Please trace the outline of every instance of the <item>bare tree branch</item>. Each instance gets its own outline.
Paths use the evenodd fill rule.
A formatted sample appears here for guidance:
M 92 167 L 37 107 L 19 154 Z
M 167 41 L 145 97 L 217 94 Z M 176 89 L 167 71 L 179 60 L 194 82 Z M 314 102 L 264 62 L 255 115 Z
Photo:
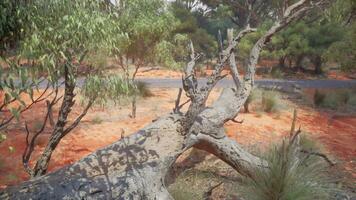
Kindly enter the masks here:
M 70 126 L 66 128 L 63 132 L 63 137 L 71 131 L 79 124 L 82 119 L 87 113 L 88 111 L 91 107 L 94 101 L 95 100 L 90 100 L 89 102 L 82 112 Z
M 303 149 L 299 152 L 303 153 L 307 154 L 307 155 L 306 159 L 310 157 L 311 156 L 317 156 L 323 158 L 330 166 L 334 166 L 338 163 L 333 162 L 327 155 L 319 152 L 310 151 L 308 150 Z
M 240 87 L 242 80 L 238 73 L 234 49 L 233 49 L 230 54 L 230 58 L 229 59 L 231 75 L 232 75 L 236 88 L 240 88 Z M 231 44 L 233 39 L 233 29 L 228 29 L 228 40 L 229 44 Z
M 182 88 L 179 88 L 179 90 L 177 98 L 175 102 L 175 106 L 173 110 L 174 113 L 178 113 L 180 109 L 180 101 L 182 93 Z
M 35 132 L 31 138 L 31 141 L 29 141 L 30 131 L 29 131 L 27 123 L 25 123 L 26 135 L 26 146 L 22 156 L 22 162 L 25 169 L 28 174 L 32 177 L 34 174 L 34 170 L 29 166 L 29 162 L 35 146 L 35 143 L 38 137 L 44 130 L 48 120 L 51 114 L 52 107 L 63 97 L 58 97 L 58 88 L 56 88 L 55 92 L 54 90 L 55 95 L 51 102 L 47 105 L 47 112 L 44 119 L 43 123 L 40 129 Z
M 20 114 L 28 110 L 34 105 L 40 102 L 45 100 L 54 93 L 53 92 L 53 91 L 48 94 L 45 97 L 45 95 L 50 87 L 50 86 L 49 82 L 46 87 L 42 93 L 35 99 L 31 99 L 32 102 L 24 108 L 19 108 L 18 111 Z M 3 119 L 1 123 L 0 124 L 0 128 L 5 126 L 11 122 L 11 121 L 16 117 L 12 115 L 7 119 Z M 10 103 L 16 102 L 14 101 L 18 100 L 15 98 L 10 101 Z M 7 105 L 2 105 L 2 107 L 9 105 L 10 104 L 5 104 Z

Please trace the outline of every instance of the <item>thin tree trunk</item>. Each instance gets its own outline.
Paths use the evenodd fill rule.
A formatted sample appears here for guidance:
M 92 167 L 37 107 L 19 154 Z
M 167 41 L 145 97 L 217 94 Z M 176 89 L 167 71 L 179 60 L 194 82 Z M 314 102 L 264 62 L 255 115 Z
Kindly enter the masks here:
M 285 68 L 285 64 L 286 56 L 282 56 L 279 58 L 279 62 L 278 66 L 282 68 Z
M 70 77 L 69 67 L 65 65 L 65 90 L 63 100 L 61 107 L 59 111 L 58 120 L 53 131 L 52 135 L 51 135 L 48 143 L 40 157 L 37 161 L 35 166 L 33 170 L 33 177 L 38 177 L 44 175 L 47 171 L 49 162 L 51 158 L 53 152 L 57 146 L 64 135 L 63 135 L 65 124 L 66 126 L 68 116 L 71 111 L 71 109 L 74 104 L 74 96 L 75 83 Z
M 46 103 L 48 111 L 48 116 L 50 125 L 53 127 L 55 124 L 54 120 L 53 119 L 53 113 L 52 108 L 50 104 L 50 101 L 48 100 L 47 99 Z
M 304 57 L 304 55 L 302 54 L 300 55 L 298 55 L 296 59 L 296 67 L 297 71 L 303 71 L 303 67 L 302 64 Z
M 321 56 L 317 55 L 313 58 L 313 62 L 315 69 L 315 74 L 319 75 L 323 73 L 322 68 L 322 60 Z
M 244 104 L 244 109 L 245 113 L 249 113 L 250 112 L 249 109 L 249 103 L 247 100 Z
M 135 93 L 132 98 L 132 105 L 131 114 L 131 118 L 135 119 L 136 117 L 136 104 L 137 98 Z

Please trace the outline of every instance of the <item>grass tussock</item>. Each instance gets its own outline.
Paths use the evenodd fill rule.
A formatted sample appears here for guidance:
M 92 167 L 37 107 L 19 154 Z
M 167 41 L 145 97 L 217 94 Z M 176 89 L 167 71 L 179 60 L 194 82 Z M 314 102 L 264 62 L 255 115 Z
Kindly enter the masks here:
M 276 112 L 278 109 L 280 102 L 280 96 L 277 92 L 273 91 L 263 91 L 262 94 L 262 107 L 264 111 L 269 113 L 272 112 Z
M 143 97 L 146 98 L 144 97 L 149 97 L 153 96 L 153 94 L 149 88 L 146 83 L 138 81 L 137 83 L 136 81 L 136 85 L 138 92 L 139 96 Z
M 283 102 L 281 100 L 281 96 L 279 92 L 272 90 L 254 89 L 249 96 L 244 104 L 244 108 L 245 112 L 250 112 L 251 110 L 250 109 L 251 105 L 257 106 L 257 109 L 258 115 L 262 115 L 262 112 L 265 112 L 272 113 L 280 111 L 284 106 Z
M 81 90 L 82 102 L 84 104 L 91 100 L 95 100 L 94 103 L 103 107 L 111 104 L 118 105 L 126 104 L 133 96 L 146 97 L 154 96 L 148 87 L 146 83 L 142 82 L 133 82 L 124 78 L 119 75 L 109 75 L 104 77 L 96 76 L 91 76 L 87 78 Z
M 256 90 L 252 90 L 252 91 L 246 100 L 244 104 L 244 109 L 247 114 L 249 111 L 249 107 L 251 103 L 255 101 L 258 97 L 258 91 Z
M 283 74 L 282 70 L 278 67 L 273 67 L 271 71 L 271 77 L 277 79 L 283 78 L 284 75 Z
M 323 108 L 333 109 L 335 110 L 341 108 L 356 108 L 356 92 L 355 90 L 347 89 L 340 89 L 342 90 L 337 90 L 330 92 L 323 92 L 318 90 L 314 93 L 313 100 L 315 106 Z
M 103 123 L 104 120 L 100 117 L 98 116 L 96 116 L 90 121 L 94 124 L 99 124 Z
M 325 200 L 330 198 L 329 188 L 328 190 L 329 181 L 323 169 L 325 169 L 325 163 L 320 159 L 300 153 L 295 145 L 290 145 L 286 140 L 281 144 L 275 145 L 263 156 L 267 162 L 269 167 L 266 169 L 256 168 L 255 171 L 254 178 L 247 178 L 243 187 L 243 195 L 246 199 L 253 200 L 316 200 Z M 311 141 L 305 138 L 300 140 L 300 147 L 315 148 L 316 145 Z

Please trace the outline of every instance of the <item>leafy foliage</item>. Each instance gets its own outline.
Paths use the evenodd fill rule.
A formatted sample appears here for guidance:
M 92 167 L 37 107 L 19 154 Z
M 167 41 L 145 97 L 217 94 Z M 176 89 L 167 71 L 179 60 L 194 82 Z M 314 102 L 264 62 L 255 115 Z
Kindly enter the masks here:
M 95 103 L 103 106 L 112 101 L 118 104 L 121 98 L 129 96 L 133 94 L 135 90 L 134 86 L 128 81 L 124 78 L 119 75 L 110 75 L 102 77 L 97 75 L 92 75 L 87 78 L 84 85 L 81 91 L 81 95 L 87 100 L 95 99 Z
M 103 90 L 95 84 L 89 84 L 85 86 L 86 91 L 93 91 L 86 93 L 89 100 L 82 112 L 71 124 L 66 123 L 68 116 L 71 114 L 72 108 L 75 104 L 75 89 L 78 76 L 86 77 L 91 75 L 92 71 L 82 74 L 78 73 L 79 67 L 85 64 L 89 64 L 90 59 L 86 60 L 86 55 L 92 55 L 96 53 L 108 52 L 110 48 L 125 36 L 118 28 L 114 19 L 114 14 L 102 1 L 78 0 L 55 0 L 51 1 L 39 0 L 35 0 L 28 4 L 24 5 L 23 12 L 24 19 L 22 24 L 23 30 L 23 38 L 20 42 L 20 59 L 28 61 L 27 65 L 30 72 L 31 77 L 35 80 L 42 76 L 50 83 L 55 94 L 52 100 L 47 107 L 49 113 L 52 108 L 60 99 L 57 94 L 61 79 L 64 78 L 64 82 L 65 90 L 61 108 L 59 111 L 58 118 L 44 152 L 41 154 L 33 168 L 29 166 L 31 155 L 33 151 L 33 146 L 37 137 L 32 137 L 25 150 L 23 159 L 23 163 L 26 170 L 32 177 L 42 175 L 46 172 L 52 153 L 63 137 L 77 126 L 80 122 L 99 95 L 108 96 L 114 99 L 113 95 L 120 95 L 121 90 Z M 100 79 L 101 73 L 97 73 L 98 77 L 94 81 L 88 80 L 89 83 L 94 83 L 107 84 Z M 50 115 L 46 114 L 43 126 L 44 128 Z M 40 134 L 44 129 L 41 129 L 34 134 Z M 31 133 L 26 128 L 28 136 Z M 92 63 L 94 68 L 97 63 Z M 108 95 L 103 93 L 108 91 Z M 94 88 L 98 91 L 93 92 Z
M 192 41 L 197 52 L 204 54 L 204 59 L 209 59 L 213 57 L 217 51 L 217 45 L 215 37 L 218 29 L 216 29 L 216 32 L 212 31 L 212 25 L 217 25 L 216 21 L 211 20 L 219 20 L 214 18 L 210 18 L 204 14 L 201 10 L 191 10 L 187 9 L 185 5 L 185 1 L 176 1 L 171 5 L 171 9 L 174 15 L 180 22 L 175 28 L 174 33 L 182 34 L 187 35 L 187 38 Z
M 0 90 L 2 94 L 0 106 L 0 112 L 5 112 L 6 110 L 10 112 L 11 116 L 6 116 L 4 115 L 0 117 L 0 129 L 4 127 L 14 118 L 19 121 L 20 113 L 24 111 L 31 106 L 22 99 L 27 96 L 33 101 L 35 101 L 34 94 L 35 87 L 39 86 L 40 80 L 31 78 L 31 71 L 18 65 L 16 61 L 10 60 L 5 58 L 0 60 L 4 65 L 0 69 Z
M 172 32 L 179 22 L 175 18 L 172 13 L 165 8 L 165 2 L 161 0 L 128 0 L 123 4 L 114 9 L 115 26 L 120 27 L 125 37 L 116 41 L 112 46 L 114 56 L 116 56 L 121 67 L 128 68 L 130 63 L 138 67 L 150 64 L 161 64 L 166 67 L 174 68 L 178 68 L 180 64 L 176 63 L 174 54 L 176 53 L 173 47 L 181 42 L 174 36 Z
M 355 99 L 356 99 L 355 91 L 352 89 L 342 89 L 332 92 L 328 92 L 316 90 L 315 94 L 314 95 L 314 105 L 325 108 L 333 109 L 337 109 L 342 107 L 346 108 L 346 109 L 355 107 L 356 103 Z
M 328 59 L 327 60 L 336 62 L 340 64 L 342 70 L 346 72 L 353 72 L 356 68 L 356 23 L 354 22 L 351 26 L 351 28 L 347 30 L 343 30 L 346 32 L 344 32 L 345 36 L 339 41 L 332 44 L 324 55 L 324 59 Z
M 21 20 L 20 12 L 21 6 L 24 2 L 25 1 L 19 0 L 2 0 L 0 3 L 0 53 L 9 49 L 9 47 L 13 46 L 20 36 L 21 30 L 21 28 L 20 24 Z
M 36 69 L 42 72 L 46 72 L 50 81 L 55 82 L 62 76 L 64 65 L 70 63 L 71 67 L 75 67 L 77 63 L 81 63 L 88 52 L 104 48 L 110 43 L 113 34 L 120 35 L 120 33 L 115 32 L 116 26 L 114 26 L 113 21 L 108 14 L 102 11 L 99 3 L 91 1 L 83 1 L 57 0 L 51 1 L 37 0 L 26 7 L 31 23 L 25 23 L 26 29 L 25 37 L 22 43 L 22 53 L 24 57 L 31 59 L 35 59 L 40 67 Z

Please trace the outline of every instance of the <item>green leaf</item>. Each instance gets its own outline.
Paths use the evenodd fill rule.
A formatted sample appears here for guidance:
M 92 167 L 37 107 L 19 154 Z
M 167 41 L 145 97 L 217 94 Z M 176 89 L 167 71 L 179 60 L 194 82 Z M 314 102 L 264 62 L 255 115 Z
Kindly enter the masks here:
M 19 121 L 20 115 L 20 111 L 18 109 L 14 108 L 10 108 L 10 113 L 14 116 L 17 121 Z

